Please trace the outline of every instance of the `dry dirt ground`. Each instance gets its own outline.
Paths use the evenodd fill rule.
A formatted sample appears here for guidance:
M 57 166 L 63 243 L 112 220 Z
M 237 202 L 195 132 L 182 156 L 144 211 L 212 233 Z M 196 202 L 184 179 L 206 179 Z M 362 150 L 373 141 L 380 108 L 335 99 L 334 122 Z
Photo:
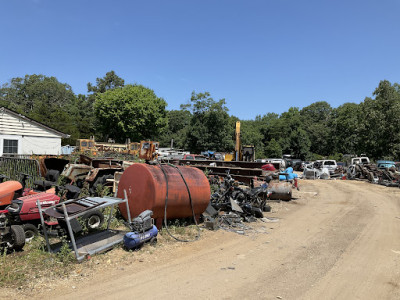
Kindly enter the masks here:
M 400 299 L 400 189 L 384 187 L 357 181 L 301 181 L 301 190 L 294 195 L 298 198 L 288 203 L 273 203 L 273 213 L 265 215 L 279 219 L 278 222 L 250 224 L 257 231 L 244 236 L 220 230 L 216 232 L 205 231 L 201 239 L 197 242 L 185 244 L 176 243 L 166 246 L 148 247 L 140 252 L 128 253 L 119 248 L 106 254 L 111 258 L 88 277 L 78 274 L 49 287 L 35 291 L 31 294 L 8 294 L 9 298 L 52 299 L 183 299 L 189 298 L 198 299 Z M 113 255 L 121 257 L 116 264 Z

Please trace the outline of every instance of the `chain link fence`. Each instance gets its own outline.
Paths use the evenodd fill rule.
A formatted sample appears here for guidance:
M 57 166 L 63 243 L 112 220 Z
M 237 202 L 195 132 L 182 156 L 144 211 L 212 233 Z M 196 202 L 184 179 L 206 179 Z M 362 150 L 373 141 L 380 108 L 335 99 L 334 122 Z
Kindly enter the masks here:
M 29 176 L 26 182 L 26 187 L 33 188 L 33 182 L 36 180 L 42 179 L 40 169 L 40 165 L 38 161 L 34 159 L 23 158 L 7 157 L 0 157 L 0 173 L 12 180 L 20 181 L 23 173 L 29 175 Z

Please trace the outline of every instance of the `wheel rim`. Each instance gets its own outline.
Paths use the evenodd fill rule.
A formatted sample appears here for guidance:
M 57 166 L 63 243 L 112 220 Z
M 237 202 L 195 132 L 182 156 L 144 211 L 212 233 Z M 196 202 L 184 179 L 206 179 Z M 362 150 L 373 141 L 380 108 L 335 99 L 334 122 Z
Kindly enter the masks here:
M 26 230 L 25 233 L 25 240 L 26 242 L 30 242 L 35 236 L 35 232 L 32 230 Z
M 101 222 L 100 218 L 98 217 L 100 216 L 94 215 L 89 218 L 87 223 L 89 227 L 93 229 L 94 228 L 100 227 L 99 226 Z

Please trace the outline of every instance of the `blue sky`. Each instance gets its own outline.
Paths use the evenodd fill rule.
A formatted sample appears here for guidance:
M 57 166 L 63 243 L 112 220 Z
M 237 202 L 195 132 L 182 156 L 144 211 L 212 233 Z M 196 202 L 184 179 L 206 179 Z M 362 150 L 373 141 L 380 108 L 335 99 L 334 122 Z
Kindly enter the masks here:
M 1 28 L 0 53 L 0 84 L 8 82 L 11 78 L 31 74 L 54 76 L 60 81 L 71 85 L 75 93 L 87 93 L 87 82 L 94 83 L 97 77 L 103 77 L 107 71 L 113 70 L 128 83 L 139 83 L 151 88 L 168 103 L 168 109 L 179 109 L 179 105 L 188 102 L 192 91 L 200 92 L 209 91 L 214 99 L 226 98 L 229 113 L 243 119 L 250 119 L 268 112 L 282 113 L 292 106 L 303 107 L 317 101 L 328 101 L 334 108 L 346 102 L 358 102 L 371 95 L 381 80 L 386 79 L 392 82 L 400 82 L 400 58 L 399 19 L 400 0 L 367 1 L 292 1 L 287 0 L 263 1 L 209 0 L 195 1 L 186 0 L 112 1 L 0 0 L 0 24 Z

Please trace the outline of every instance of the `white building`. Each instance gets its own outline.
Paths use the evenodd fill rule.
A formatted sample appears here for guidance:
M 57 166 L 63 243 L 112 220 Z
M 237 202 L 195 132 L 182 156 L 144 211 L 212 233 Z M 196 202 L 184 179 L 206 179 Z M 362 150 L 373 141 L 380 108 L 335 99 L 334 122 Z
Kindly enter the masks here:
M 35 154 L 39 155 L 41 154 L 56 155 L 61 154 L 61 138 L 67 138 L 70 136 L 31 119 L 18 113 L 3 107 L 0 107 L 0 156 L 8 154 L 30 155 Z

